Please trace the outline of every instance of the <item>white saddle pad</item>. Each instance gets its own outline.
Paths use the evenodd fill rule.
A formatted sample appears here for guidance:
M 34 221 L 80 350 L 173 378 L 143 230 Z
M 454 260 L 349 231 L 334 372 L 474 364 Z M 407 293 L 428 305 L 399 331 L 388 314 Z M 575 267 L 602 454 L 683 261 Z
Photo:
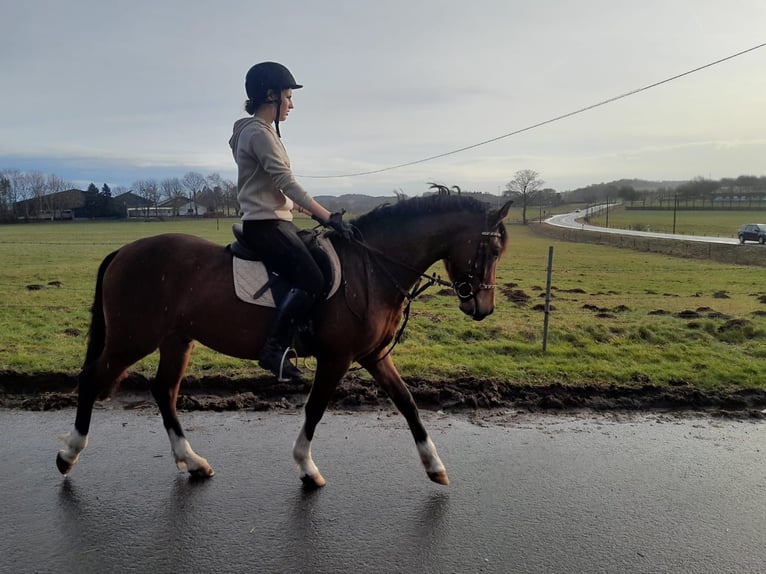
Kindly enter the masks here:
M 268 279 L 268 274 L 264 264 L 259 261 L 250 261 L 234 257 L 233 260 L 233 275 L 235 290 L 238 298 L 246 302 L 267 307 L 275 307 L 275 304 L 271 289 L 264 290 L 261 296 L 256 299 L 254 296 L 264 285 Z
M 233 278 L 236 296 L 243 301 L 261 306 L 274 308 L 276 306 L 271 289 L 265 289 L 257 299 L 253 296 L 260 291 L 269 279 L 268 273 L 263 262 L 246 260 L 233 257 Z M 337 292 L 341 282 L 341 267 L 337 253 L 329 241 L 320 236 L 318 239 L 323 249 L 330 258 L 333 270 L 333 283 L 327 297 L 328 299 Z

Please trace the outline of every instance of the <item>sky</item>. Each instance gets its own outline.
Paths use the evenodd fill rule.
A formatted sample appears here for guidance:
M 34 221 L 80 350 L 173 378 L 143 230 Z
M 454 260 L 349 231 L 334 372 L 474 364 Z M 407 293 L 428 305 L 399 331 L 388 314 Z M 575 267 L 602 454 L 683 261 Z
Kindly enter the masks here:
M 326 0 L 320 1 L 76 0 L 5 0 L 0 45 L 0 168 L 54 174 L 84 189 L 89 184 L 130 187 L 138 179 L 181 177 L 187 172 L 215 173 L 236 182 L 236 169 L 228 143 L 234 121 L 244 115 L 244 76 L 251 65 L 266 60 L 283 62 L 305 88 L 294 92 L 295 109 L 280 127 L 297 178 L 311 194 L 422 195 L 432 181 L 471 190 L 500 194 L 518 170 L 534 169 L 546 186 L 562 191 L 623 178 L 666 180 L 766 175 L 766 46 L 663 84 L 533 129 L 527 128 L 631 92 L 766 43 L 766 3 L 762 0 L 539 0 Z M 470 146 L 476 147 L 428 161 L 421 160 Z

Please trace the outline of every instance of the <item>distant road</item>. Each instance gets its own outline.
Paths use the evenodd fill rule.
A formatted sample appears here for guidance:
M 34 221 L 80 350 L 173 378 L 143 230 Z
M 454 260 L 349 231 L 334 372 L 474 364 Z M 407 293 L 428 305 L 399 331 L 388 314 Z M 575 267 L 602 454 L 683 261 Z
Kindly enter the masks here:
M 577 221 L 577 219 L 593 214 L 606 209 L 606 204 L 601 204 L 589 208 L 585 210 L 579 210 L 574 212 L 553 216 L 545 220 L 544 223 L 554 226 L 581 230 L 632 236 L 689 241 L 724 244 L 737 244 L 740 242 L 735 238 L 726 238 L 706 236 L 661 233 L 637 231 L 627 229 L 609 228 L 594 226 Z

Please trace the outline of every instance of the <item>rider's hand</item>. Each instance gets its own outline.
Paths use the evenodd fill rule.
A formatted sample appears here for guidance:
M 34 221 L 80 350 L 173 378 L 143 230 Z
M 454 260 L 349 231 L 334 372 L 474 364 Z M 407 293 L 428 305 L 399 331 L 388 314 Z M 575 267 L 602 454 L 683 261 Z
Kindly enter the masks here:
M 335 230 L 336 231 L 347 240 L 351 239 L 353 232 L 352 226 L 347 222 L 342 219 L 343 212 L 336 212 L 331 214 L 328 220 L 323 224 L 326 226 Z

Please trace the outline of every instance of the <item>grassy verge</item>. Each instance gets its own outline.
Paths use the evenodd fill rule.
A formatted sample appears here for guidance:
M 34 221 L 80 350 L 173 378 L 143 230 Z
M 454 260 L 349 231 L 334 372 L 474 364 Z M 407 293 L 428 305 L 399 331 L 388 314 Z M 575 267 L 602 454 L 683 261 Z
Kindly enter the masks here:
M 474 322 L 460 314 L 454 296 L 434 288 L 414 303 L 409 327 L 393 354 L 403 376 L 436 381 L 471 377 L 518 385 L 545 385 L 549 384 L 639 387 L 648 384 L 663 386 L 689 385 L 705 390 L 766 389 L 760 372 L 766 353 L 766 289 L 762 268 L 679 258 L 596 245 L 564 242 L 535 235 L 525 226 L 510 225 L 510 247 L 498 269 L 497 311 L 483 322 Z M 76 374 L 83 358 L 96 270 L 102 258 L 112 250 L 139 237 L 170 231 L 190 232 L 223 244 L 229 242 L 231 221 L 200 220 L 181 222 L 122 222 L 0 226 L 0 328 L 3 343 L 0 349 L 0 371 L 29 374 L 44 372 Z M 193 355 L 188 375 L 200 378 L 211 376 L 243 379 L 264 374 L 255 364 L 226 357 L 199 347 Z M 549 245 L 554 245 L 553 294 L 547 353 L 542 351 L 544 290 Z M 150 377 L 158 358 L 153 354 L 133 368 Z

